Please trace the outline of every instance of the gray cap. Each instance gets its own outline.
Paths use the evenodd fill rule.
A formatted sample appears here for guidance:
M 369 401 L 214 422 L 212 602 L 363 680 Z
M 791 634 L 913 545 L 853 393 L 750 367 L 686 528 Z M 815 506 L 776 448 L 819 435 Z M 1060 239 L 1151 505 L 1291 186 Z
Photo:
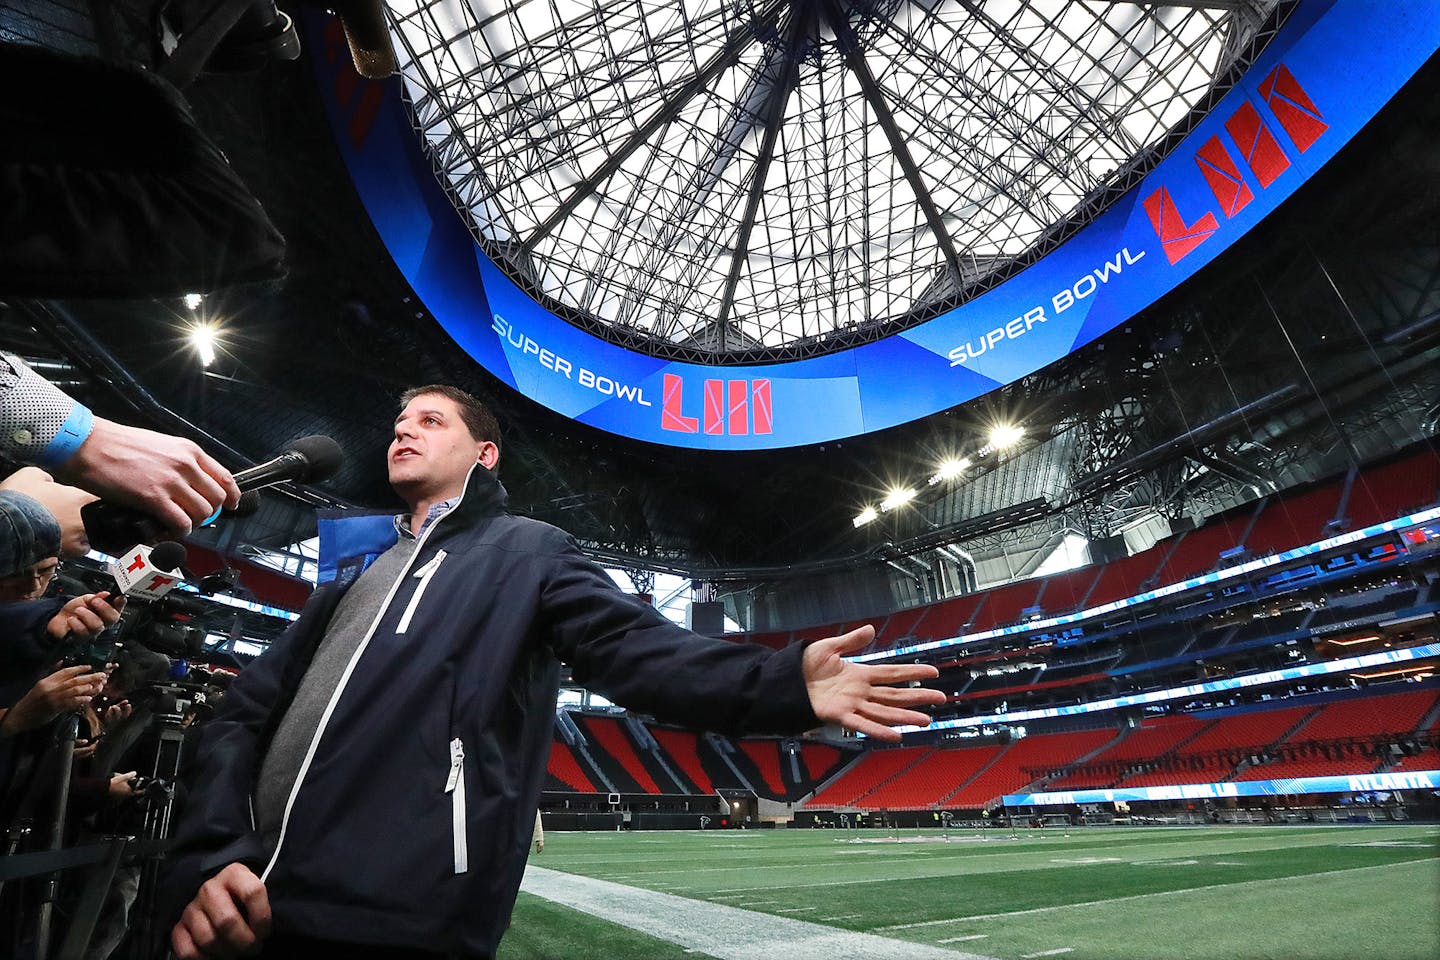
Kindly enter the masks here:
M 61 529 L 49 510 L 37 500 L 18 491 L 0 490 L 0 577 L 12 576 L 28 569 L 48 558 L 58 556 L 61 542 Z

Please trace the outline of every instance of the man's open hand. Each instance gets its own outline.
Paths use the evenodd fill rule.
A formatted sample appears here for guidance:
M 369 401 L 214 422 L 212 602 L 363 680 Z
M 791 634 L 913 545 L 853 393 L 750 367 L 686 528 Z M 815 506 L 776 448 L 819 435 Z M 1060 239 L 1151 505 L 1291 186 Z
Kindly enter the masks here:
M 271 930 L 271 916 L 267 892 L 259 878 L 244 864 L 232 863 L 206 882 L 183 912 L 171 935 L 171 945 L 177 960 L 211 960 L 252 955 L 258 952 Z
M 813 642 L 804 652 L 802 668 L 813 711 L 821 719 L 880 740 L 898 741 L 901 735 L 891 728 L 898 725 L 928 726 L 931 717 L 908 707 L 943 704 L 947 699 L 941 691 L 920 687 L 895 687 L 889 685 L 935 678 L 939 672 L 934 666 L 917 664 L 887 664 L 871 665 L 848 662 L 842 657 L 863 650 L 875 636 L 873 626 L 865 625 L 842 636 Z

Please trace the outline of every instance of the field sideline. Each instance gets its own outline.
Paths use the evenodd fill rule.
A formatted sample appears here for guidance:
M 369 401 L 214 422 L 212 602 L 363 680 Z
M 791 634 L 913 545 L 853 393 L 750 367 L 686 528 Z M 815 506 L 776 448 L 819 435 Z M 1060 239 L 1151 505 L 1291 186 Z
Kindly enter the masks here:
M 1013 960 L 1050 957 L 1179 960 L 1270 958 L 1292 960 L 1367 957 L 1426 960 L 1440 955 L 1440 826 L 1397 826 L 1117 828 L 963 831 L 814 830 L 550 834 L 516 907 L 513 927 L 500 948 L 500 960 L 735 958 L 876 957 L 898 960 L 954 954 Z

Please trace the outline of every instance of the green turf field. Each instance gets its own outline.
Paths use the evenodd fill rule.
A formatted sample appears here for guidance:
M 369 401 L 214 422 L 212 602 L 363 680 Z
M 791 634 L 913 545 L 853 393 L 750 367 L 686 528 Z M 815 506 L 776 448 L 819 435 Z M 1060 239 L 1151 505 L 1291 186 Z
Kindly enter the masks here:
M 1118 828 L 968 832 L 791 830 L 733 832 L 551 833 L 545 853 L 530 859 L 537 871 L 520 898 L 501 959 L 776 957 L 782 960 L 859 957 L 932 958 L 948 951 L 1011 960 L 1047 957 L 1185 960 L 1200 958 L 1353 958 L 1440 959 L 1440 826 L 1398 826 Z

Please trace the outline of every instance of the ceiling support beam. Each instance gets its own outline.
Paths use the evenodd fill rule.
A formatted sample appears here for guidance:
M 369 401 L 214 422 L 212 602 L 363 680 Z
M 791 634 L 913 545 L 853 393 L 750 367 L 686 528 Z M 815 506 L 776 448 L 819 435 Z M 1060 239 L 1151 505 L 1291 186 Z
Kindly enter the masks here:
M 899 163 L 925 219 L 936 240 L 942 256 L 958 289 L 962 279 L 959 256 L 942 216 L 900 129 L 883 91 L 865 61 L 864 52 L 847 16 L 833 0 L 824 4 L 825 14 L 835 34 L 847 67 L 859 82 L 864 98 L 870 106 L 887 139 L 891 151 Z
M 734 294 L 748 258 L 750 238 L 785 115 L 785 110 L 791 91 L 795 88 L 802 51 L 813 34 L 813 14 L 808 6 L 796 6 L 785 37 L 786 54 L 781 63 L 781 74 L 771 89 L 765 109 L 765 126 L 723 291 L 720 298 L 719 312 L 714 324 L 719 352 L 725 352 L 727 326 L 733 311 Z
M 707 88 L 726 70 L 735 65 L 746 48 L 757 42 L 757 34 L 766 27 L 776 22 L 788 5 L 787 0 L 773 0 L 755 19 L 735 29 L 721 50 L 698 72 L 670 96 L 647 122 L 635 131 L 588 177 L 577 185 L 553 212 L 524 239 L 520 249 L 522 255 L 529 255 L 540 241 L 549 235 L 605 182 L 619 170 L 633 153 L 649 141 L 654 134 L 675 120 L 687 103 Z

